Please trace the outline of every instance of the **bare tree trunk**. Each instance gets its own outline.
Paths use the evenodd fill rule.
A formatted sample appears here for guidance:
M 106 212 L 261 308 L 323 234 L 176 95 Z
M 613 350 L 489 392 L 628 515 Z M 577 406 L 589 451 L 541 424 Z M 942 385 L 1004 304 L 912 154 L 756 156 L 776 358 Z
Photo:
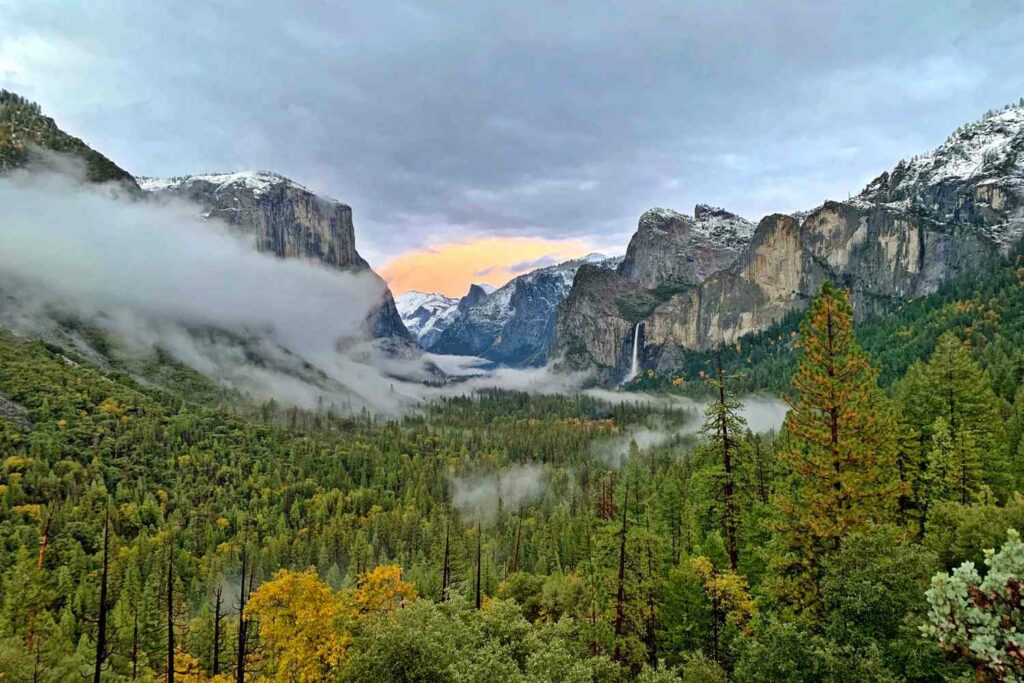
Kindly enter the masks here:
M 235 677 L 236 683 L 244 683 L 245 664 L 246 652 L 246 623 L 244 617 L 244 612 L 247 594 L 245 588 L 247 565 L 247 546 L 243 545 L 241 560 L 240 586 L 239 599 L 238 624 L 238 638 L 236 668 L 236 673 Z
M 481 598 L 481 560 L 482 556 L 481 552 L 482 540 L 481 526 L 478 521 L 478 538 L 476 558 L 476 593 L 475 606 L 478 611 L 481 607 L 482 603 Z
M 450 517 L 446 523 L 446 529 L 442 575 L 442 582 L 440 598 L 442 602 L 447 599 L 450 577 Z
M 212 661 L 212 672 L 214 676 L 220 674 L 220 657 L 221 623 L 222 587 L 218 586 L 215 595 L 215 610 Z
M 719 422 L 720 436 L 722 443 L 723 466 L 725 474 L 724 497 L 724 526 L 727 548 L 731 570 L 738 571 L 738 554 L 735 512 L 734 487 L 734 477 L 730 436 L 728 430 L 728 421 L 726 411 L 725 386 L 720 353 L 716 354 L 719 395 Z
M 510 569 L 510 573 L 515 573 L 518 569 L 518 565 L 521 541 L 522 515 L 522 508 L 520 507 L 516 533 L 513 557 Z
M 173 595 L 174 591 L 173 570 L 173 548 L 168 547 L 167 578 L 167 601 L 166 606 L 167 634 L 167 683 L 174 683 L 175 667 L 174 613 L 173 612 Z
M 652 539 L 650 532 L 650 519 L 648 515 L 647 522 L 647 529 L 648 533 L 647 546 L 648 580 L 648 611 L 645 637 L 647 649 L 649 665 L 653 667 L 657 665 L 656 620 L 656 608 L 654 578 Z
M 132 652 L 131 654 L 132 664 L 132 679 L 137 680 L 138 668 L 139 640 L 138 607 L 137 601 L 133 608 Z

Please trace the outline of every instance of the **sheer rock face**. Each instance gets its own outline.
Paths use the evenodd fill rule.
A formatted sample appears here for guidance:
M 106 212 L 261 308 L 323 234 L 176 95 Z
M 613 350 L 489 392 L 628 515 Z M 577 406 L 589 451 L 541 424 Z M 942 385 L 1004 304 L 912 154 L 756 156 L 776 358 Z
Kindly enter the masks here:
M 930 293 L 947 280 L 993 266 L 1024 234 L 1024 108 L 1018 105 L 961 128 L 933 152 L 901 163 L 869 184 L 862 193 L 846 202 L 827 202 L 812 211 L 794 216 L 775 214 L 762 219 L 747 243 L 733 239 L 731 252 L 695 247 L 693 219 L 662 209 L 645 212 L 618 277 L 579 277 L 556 321 L 553 355 L 563 354 L 569 367 L 595 367 L 607 380 L 621 377 L 628 365 L 635 325 L 641 321 L 644 366 L 664 368 L 684 349 L 703 349 L 734 342 L 745 334 L 763 330 L 792 311 L 804 309 L 826 279 L 850 289 L 857 319 Z
M 217 218 L 253 237 L 258 250 L 274 254 L 281 258 L 312 258 L 338 270 L 373 271 L 356 250 L 351 208 L 343 203 L 321 196 L 278 174 L 263 171 L 189 176 L 173 178 L 138 178 L 141 189 L 158 196 L 174 197 L 190 201 L 203 207 L 205 217 Z M 408 337 L 408 333 L 398 313 L 391 293 L 382 282 L 383 299 L 368 321 L 368 330 L 375 337 Z
M 550 357 L 558 364 L 573 370 L 597 369 L 604 373 L 623 372 L 630 356 L 635 322 L 626 319 L 620 312 L 617 303 L 618 299 L 642 292 L 643 287 L 612 270 L 586 265 L 579 269 L 569 294 L 556 316 Z

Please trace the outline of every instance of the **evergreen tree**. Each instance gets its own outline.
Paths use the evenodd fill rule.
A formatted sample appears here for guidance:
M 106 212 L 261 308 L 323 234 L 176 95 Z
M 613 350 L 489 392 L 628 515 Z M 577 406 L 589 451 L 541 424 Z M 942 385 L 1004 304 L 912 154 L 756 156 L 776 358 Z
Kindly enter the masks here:
M 778 551 L 772 562 L 777 573 L 773 586 L 776 596 L 799 612 L 815 613 L 819 609 L 821 566 L 827 555 L 840 549 L 844 537 L 867 526 L 871 522 L 888 521 L 895 516 L 901 488 L 896 469 L 897 429 L 892 409 L 876 384 L 877 373 L 854 339 L 852 307 L 847 293 L 825 283 L 801 325 L 800 347 L 802 356 L 792 382 L 794 393 L 784 425 L 791 441 L 779 456 L 790 477 L 787 486 L 775 495 L 779 514 L 773 526 Z
M 903 413 L 909 423 L 919 431 L 923 454 L 927 454 L 932 436 L 932 426 L 938 418 L 942 418 L 952 445 L 971 442 L 983 458 L 983 470 L 985 481 L 1001 498 L 1008 495 L 1012 483 L 1006 456 L 999 400 L 992 388 L 988 374 L 980 368 L 967 347 L 950 331 L 939 338 L 935 349 L 926 363 L 913 365 L 896 387 L 896 394 Z
M 736 478 L 742 434 L 746 427 L 746 422 L 740 413 L 741 405 L 727 388 L 720 355 L 717 358 L 717 370 L 715 378 L 708 380 L 717 393 L 716 398 L 708 404 L 702 429 L 704 435 L 708 441 L 708 446 L 721 464 L 723 477 L 722 488 L 722 526 L 731 570 L 735 572 L 738 567 L 738 559 L 736 485 Z

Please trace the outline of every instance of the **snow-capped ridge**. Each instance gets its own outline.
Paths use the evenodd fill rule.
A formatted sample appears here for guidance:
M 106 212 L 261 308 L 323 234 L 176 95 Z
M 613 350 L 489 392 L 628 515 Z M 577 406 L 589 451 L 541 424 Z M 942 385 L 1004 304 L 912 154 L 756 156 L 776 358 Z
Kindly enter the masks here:
M 459 299 L 448 297 L 439 293 L 429 293 L 411 290 L 395 298 L 396 307 L 405 326 L 421 346 L 428 347 L 437 339 L 457 313 Z
M 582 257 L 540 268 L 515 277 L 504 285 L 469 305 L 464 298 L 457 316 L 429 350 L 434 352 L 461 355 L 478 355 L 493 361 L 513 365 L 533 365 L 545 362 L 556 310 L 568 295 L 577 271 L 586 263 L 614 269 L 622 258 L 609 258 L 596 252 Z
M 701 246 L 722 250 L 740 250 L 747 244 L 753 235 L 756 225 L 752 222 L 721 207 L 700 203 L 694 207 L 693 215 L 685 214 L 668 208 L 654 207 L 644 212 L 639 219 L 638 229 L 656 232 L 669 232 L 676 223 L 690 227 L 691 235 L 696 237 Z
M 233 172 L 197 174 L 162 178 L 158 177 L 140 176 L 136 177 L 136 181 L 143 190 L 149 192 L 157 192 L 179 188 L 195 183 L 208 183 L 216 186 L 215 193 L 232 188 L 242 188 L 252 191 L 255 196 L 261 196 L 276 186 L 285 185 L 310 193 L 340 204 L 337 200 L 320 194 L 299 183 L 276 172 L 263 170 L 250 170 Z
M 895 204 L 910 202 L 920 189 L 945 183 L 970 180 L 979 183 L 1001 179 L 1024 181 L 1024 103 L 1008 106 L 998 111 L 990 111 L 980 120 L 961 126 L 940 145 L 927 153 L 899 161 L 891 171 L 886 171 L 869 183 L 855 199 L 861 201 Z

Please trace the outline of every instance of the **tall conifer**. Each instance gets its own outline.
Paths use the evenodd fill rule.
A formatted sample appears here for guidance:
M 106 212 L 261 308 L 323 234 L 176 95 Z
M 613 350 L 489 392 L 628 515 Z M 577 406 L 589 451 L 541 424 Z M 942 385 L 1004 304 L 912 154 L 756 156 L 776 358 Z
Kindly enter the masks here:
M 779 513 L 774 529 L 779 552 L 774 561 L 778 578 L 774 587 L 776 595 L 799 612 L 815 613 L 819 607 L 819 581 L 824 558 L 840 549 L 844 537 L 873 523 L 892 520 L 896 515 L 900 486 L 896 465 L 898 434 L 893 412 L 877 384 L 877 374 L 864 351 L 856 343 L 853 330 L 853 315 L 848 293 L 826 282 L 802 323 L 799 345 L 803 354 L 792 382 L 794 392 L 784 426 L 791 438 L 789 446 L 780 453 L 781 463 L 790 476 L 789 483 L 776 494 Z

